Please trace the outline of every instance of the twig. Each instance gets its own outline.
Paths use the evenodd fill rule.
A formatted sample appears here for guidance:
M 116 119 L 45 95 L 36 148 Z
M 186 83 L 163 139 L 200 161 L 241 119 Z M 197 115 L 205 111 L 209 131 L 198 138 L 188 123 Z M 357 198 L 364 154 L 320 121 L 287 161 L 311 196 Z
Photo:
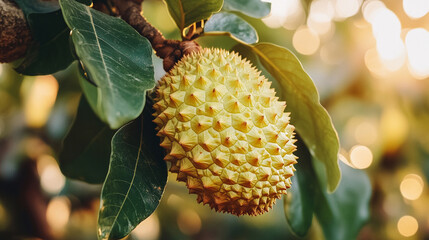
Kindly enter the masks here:
M 124 20 L 140 33 L 140 34 L 148 39 L 156 53 L 157 56 L 163 59 L 163 66 L 166 71 L 169 71 L 175 64 L 178 61 L 185 55 L 196 51 L 200 51 L 201 47 L 194 41 L 187 41 L 171 40 L 165 39 L 163 35 L 143 17 L 141 5 L 144 0 L 111 0 L 112 5 L 117 8 L 120 16 Z

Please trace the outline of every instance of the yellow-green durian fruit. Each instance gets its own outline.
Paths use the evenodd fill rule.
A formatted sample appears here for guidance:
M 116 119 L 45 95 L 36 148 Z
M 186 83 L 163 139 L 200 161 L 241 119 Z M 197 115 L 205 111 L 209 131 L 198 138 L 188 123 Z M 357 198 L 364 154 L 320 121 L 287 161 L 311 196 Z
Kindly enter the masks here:
M 198 195 L 197 200 L 206 204 L 218 211 L 227 212 L 237 215 L 257 215 L 269 210 L 278 198 L 282 197 L 290 186 L 297 157 L 292 153 L 296 150 L 294 135 L 294 126 L 289 123 L 289 113 L 283 112 L 287 104 L 275 97 L 275 91 L 270 87 L 271 83 L 247 61 L 237 54 L 220 49 L 203 49 L 202 51 L 185 56 L 160 80 L 154 107 L 156 111 L 154 121 L 157 125 L 158 135 L 161 139 L 161 145 L 167 152 L 165 160 L 171 162 L 170 172 L 177 173 L 177 180 L 185 182 L 190 192 Z

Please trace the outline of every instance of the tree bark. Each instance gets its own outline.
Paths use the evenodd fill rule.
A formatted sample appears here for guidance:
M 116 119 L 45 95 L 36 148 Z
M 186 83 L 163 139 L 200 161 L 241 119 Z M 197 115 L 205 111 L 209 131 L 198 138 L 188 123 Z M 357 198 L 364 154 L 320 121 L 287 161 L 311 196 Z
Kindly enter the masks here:
M 28 47 L 32 41 L 31 34 L 30 30 L 26 21 L 23 11 L 18 7 L 16 3 L 10 0 L 0 0 L 0 63 L 7 62 L 11 62 L 20 58 L 24 56 Z

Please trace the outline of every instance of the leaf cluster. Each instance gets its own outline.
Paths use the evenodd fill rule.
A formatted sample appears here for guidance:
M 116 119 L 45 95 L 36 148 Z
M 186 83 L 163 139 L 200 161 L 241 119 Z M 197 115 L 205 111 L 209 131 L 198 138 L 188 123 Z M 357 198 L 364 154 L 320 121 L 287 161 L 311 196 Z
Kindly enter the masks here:
M 91 183 L 103 183 L 98 224 L 99 239 L 118 239 L 127 236 L 135 227 L 155 210 L 161 200 L 167 179 L 167 168 L 152 121 L 152 101 L 148 93 L 155 85 L 151 43 L 121 19 L 107 15 L 91 8 L 90 1 L 60 0 L 58 5 L 42 1 L 19 0 L 18 4 L 25 12 L 36 42 L 24 58 L 14 63 L 16 71 L 28 75 L 50 74 L 66 68 L 75 60 L 79 63 L 79 82 L 83 93 L 75 121 L 64 141 L 64 146 L 59 158 L 61 169 L 66 176 Z M 206 36 L 229 36 L 237 41 L 236 50 L 247 56 L 275 82 L 282 100 L 287 102 L 287 111 L 291 112 L 291 121 L 302 139 L 298 147 L 299 162 L 291 193 L 285 201 L 285 214 L 291 230 L 299 236 L 304 236 L 312 224 L 313 214 L 317 218 L 327 239 L 351 239 L 356 236 L 363 223 L 367 220 L 370 185 L 365 173 L 341 165 L 344 176 L 342 180 L 338 160 L 339 140 L 329 115 L 320 103 L 318 92 L 310 78 L 295 55 L 286 48 L 268 43 L 258 43 L 258 33 L 245 19 L 249 17 L 262 18 L 270 12 L 270 4 L 259 0 L 165 0 L 170 14 L 182 34 L 182 39 L 193 39 Z

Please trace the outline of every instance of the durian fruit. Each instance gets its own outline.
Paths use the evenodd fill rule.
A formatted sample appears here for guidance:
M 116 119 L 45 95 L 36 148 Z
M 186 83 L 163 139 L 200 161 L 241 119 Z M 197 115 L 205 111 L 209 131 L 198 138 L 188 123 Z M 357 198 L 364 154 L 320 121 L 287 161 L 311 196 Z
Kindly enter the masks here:
M 184 56 L 160 81 L 156 91 L 154 121 L 157 125 L 158 135 L 161 139 L 161 146 L 166 149 L 165 160 L 171 162 L 170 172 L 177 173 L 177 180 L 185 182 L 190 192 L 198 195 L 197 201 L 209 205 L 217 211 L 227 212 L 237 215 L 257 215 L 269 210 L 291 185 L 290 179 L 295 170 L 294 165 L 297 158 L 293 153 L 296 149 L 294 135 L 294 126 L 289 123 L 289 113 L 283 113 L 287 103 L 278 100 L 270 82 L 248 62 L 237 54 L 220 49 L 203 49 L 202 51 Z

